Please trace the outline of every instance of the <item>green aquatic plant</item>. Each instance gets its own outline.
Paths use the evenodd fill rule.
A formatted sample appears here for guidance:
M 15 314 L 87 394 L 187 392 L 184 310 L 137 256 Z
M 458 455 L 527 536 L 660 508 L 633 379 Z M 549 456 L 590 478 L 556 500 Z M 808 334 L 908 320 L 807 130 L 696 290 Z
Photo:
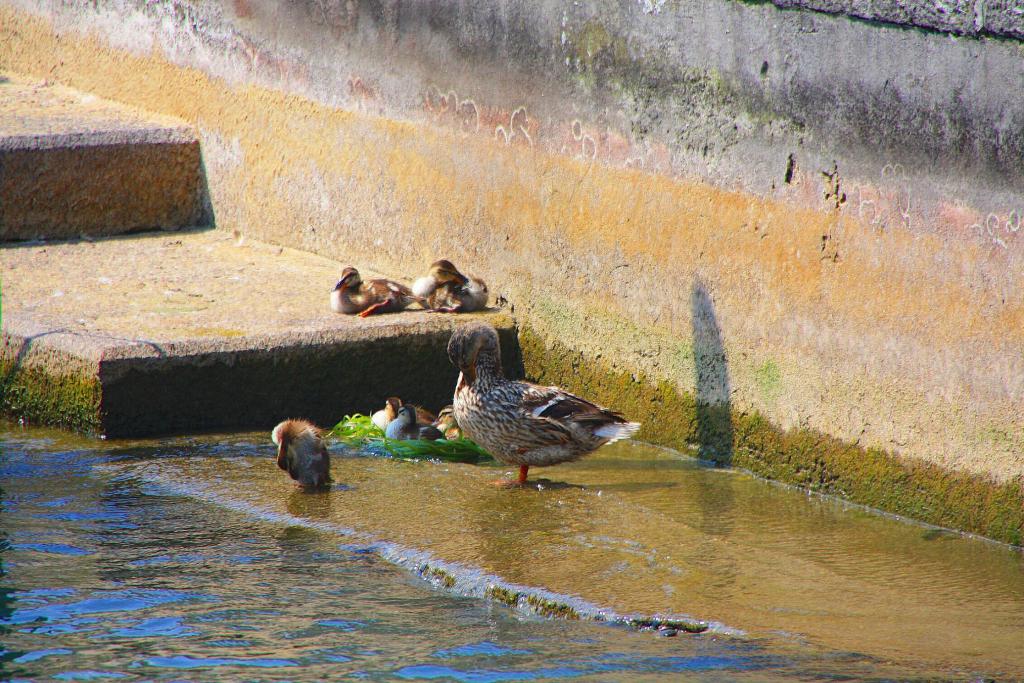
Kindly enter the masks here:
M 339 442 L 352 447 L 358 447 L 396 457 L 406 459 L 431 459 L 451 462 L 478 463 L 494 460 L 485 450 L 469 439 L 461 438 L 453 440 L 441 439 L 435 441 L 422 439 L 410 440 L 396 440 L 386 438 L 383 431 L 373 423 L 371 417 L 359 413 L 347 416 L 328 433 Z

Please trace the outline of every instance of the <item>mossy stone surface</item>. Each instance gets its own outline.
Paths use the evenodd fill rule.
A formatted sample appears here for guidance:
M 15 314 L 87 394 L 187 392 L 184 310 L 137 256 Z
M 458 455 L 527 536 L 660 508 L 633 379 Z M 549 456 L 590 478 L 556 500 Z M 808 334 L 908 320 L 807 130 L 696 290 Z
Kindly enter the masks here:
M 518 331 L 526 377 L 541 384 L 557 384 L 642 422 L 639 439 L 683 450 L 693 447 L 701 457 L 725 465 L 743 468 L 761 476 L 936 525 L 969 532 L 1018 546 L 1024 541 L 1024 481 L 1012 480 L 1001 484 L 983 477 L 946 470 L 937 465 L 909 459 L 874 448 L 865 448 L 807 429 L 782 430 L 759 413 L 697 403 L 693 396 L 666 382 L 618 370 L 612 370 L 557 341 L 546 339 L 527 326 Z
M 51 368 L 47 369 L 26 359 L 31 351 L 31 342 L 4 334 L 0 351 L 0 414 L 23 420 L 31 424 L 50 425 L 85 433 L 101 432 L 102 418 L 100 407 L 101 390 L 98 377 L 73 359 L 51 351 Z

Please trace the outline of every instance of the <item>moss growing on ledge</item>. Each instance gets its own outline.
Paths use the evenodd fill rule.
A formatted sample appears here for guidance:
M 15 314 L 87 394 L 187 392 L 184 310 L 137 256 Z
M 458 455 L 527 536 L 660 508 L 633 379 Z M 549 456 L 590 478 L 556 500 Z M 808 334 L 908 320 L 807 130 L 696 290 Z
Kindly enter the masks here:
M 526 597 L 526 602 L 534 612 L 543 616 L 561 618 L 569 620 L 580 620 L 580 614 L 572 607 L 564 603 L 542 598 L 534 595 L 530 595 Z
M 503 587 L 495 585 L 489 585 L 485 592 L 485 596 L 489 598 L 502 603 L 510 607 L 515 607 L 518 603 L 521 594 Z
M 1024 481 L 995 482 L 982 477 L 945 470 L 933 464 L 903 458 L 879 449 L 856 446 L 808 429 L 782 430 L 758 412 L 731 411 L 726 407 L 699 405 L 693 396 L 664 381 L 656 381 L 603 365 L 560 343 L 546 340 L 526 326 L 519 330 L 519 340 L 527 378 L 545 384 L 557 384 L 620 411 L 643 424 L 637 438 L 670 447 L 697 446 L 701 457 L 723 464 L 747 469 L 760 476 L 788 483 L 936 525 L 962 530 L 1019 546 L 1024 540 Z
M 54 374 L 35 368 L 19 367 L 18 362 L 5 359 L 0 362 L 0 414 L 25 420 L 30 423 L 50 425 L 83 433 L 99 433 L 102 428 L 100 409 L 101 388 L 98 379 L 74 374 Z
M 707 631 L 709 627 L 706 623 L 693 621 L 674 619 L 645 618 L 630 619 L 627 623 L 629 626 L 638 630 L 646 630 L 671 629 L 697 634 Z

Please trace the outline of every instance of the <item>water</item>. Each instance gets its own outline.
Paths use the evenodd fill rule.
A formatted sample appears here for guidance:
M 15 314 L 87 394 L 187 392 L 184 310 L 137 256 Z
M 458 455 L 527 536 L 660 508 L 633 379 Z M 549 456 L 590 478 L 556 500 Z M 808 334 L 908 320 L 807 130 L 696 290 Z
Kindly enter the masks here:
M 493 467 L 405 462 L 336 452 L 332 472 L 339 485 L 327 494 L 300 494 L 274 465 L 266 434 L 215 436 L 144 442 L 98 442 L 50 431 L 7 428 L 0 436 L 0 525 L 7 540 L 0 556 L 0 679 L 321 680 L 344 678 L 489 681 L 550 679 L 623 680 L 963 679 L 1024 677 L 1024 573 L 1020 553 L 1001 545 L 914 525 L 698 463 L 676 454 L 640 445 L 616 445 L 578 464 L 541 471 L 544 490 L 500 491 L 485 485 L 504 471 Z M 494 583 L 547 592 L 584 613 L 685 615 L 719 624 L 707 634 L 670 637 L 592 622 L 541 618 L 479 596 Z M 424 581 L 414 570 L 425 562 L 447 569 L 453 587 Z

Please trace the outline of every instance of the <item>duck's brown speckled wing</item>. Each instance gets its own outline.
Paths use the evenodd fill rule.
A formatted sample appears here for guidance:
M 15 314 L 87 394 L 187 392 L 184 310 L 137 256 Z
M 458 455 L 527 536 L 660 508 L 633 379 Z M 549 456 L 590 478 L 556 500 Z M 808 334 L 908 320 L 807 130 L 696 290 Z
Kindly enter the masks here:
M 385 279 L 375 279 L 366 283 L 367 289 L 371 292 L 372 300 L 386 304 L 385 311 L 396 310 L 400 310 L 417 299 L 410 288 L 397 282 Z
M 397 297 L 412 297 L 412 291 L 407 287 L 399 283 L 385 279 L 375 279 L 368 282 L 367 285 L 374 295 L 383 299 L 390 296 Z
M 562 423 L 571 422 L 582 424 L 590 423 L 597 425 L 613 422 L 623 421 L 621 414 L 604 408 L 556 387 L 544 387 L 532 385 L 524 392 L 521 403 L 524 413 L 531 417 L 551 420 Z

